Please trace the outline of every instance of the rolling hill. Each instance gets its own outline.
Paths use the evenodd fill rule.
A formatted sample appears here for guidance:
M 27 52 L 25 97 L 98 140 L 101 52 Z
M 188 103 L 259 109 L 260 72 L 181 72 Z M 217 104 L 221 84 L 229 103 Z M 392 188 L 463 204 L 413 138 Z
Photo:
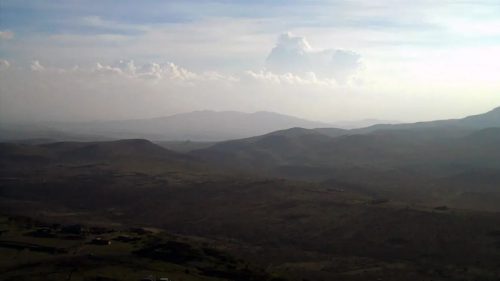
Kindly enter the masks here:
M 500 107 L 484 114 L 467 117 L 462 119 L 395 125 L 378 125 L 363 129 L 347 130 L 332 128 L 323 128 L 311 129 L 295 128 L 273 132 L 261 136 L 229 141 L 218 143 L 210 147 L 193 151 L 192 153 L 222 166 L 233 167 L 257 168 L 261 170 L 265 168 L 275 168 L 282 165 L 337 168 L 347 166 L 376 167 L 380 169 L 395 168 L 406 166 L 443 165 L 448 166 L 468 163 L 477 166 L 495 166 L 494 161 L 499 154 L 491 147 L 498 139 L 498 129 L 494 126 L 500 126 Z
M 25 169 L 29 166 L 36 166 L 49 167 L 57 165 L 78 165 L 95 164 L 118 165 L 130 165 L 147 167 L 153 163 L 163 167 L 172 166 L 184 167 L 189 164 L 195 165 L 198 162 L 191 156 L 171 151 L 164 148 L 147 140 L 137 139 L 100 142 L 59 142 L 35 145 L 12 143 L 0 143 L 0 167 L 12 169 L 13 168 Z
M 383 126 L 374 127 L 369 130 L 311 129 L 294 128 L 275 132 L 256 137 L 222 142 L 206 148 L 195 150 L 190 153 L 217 168 L 303 180 L 334 182 L 350 190 L 362 192 L 373 196 L 394 198 L 408 202 L 438 202 L 456 207 L 490 210 L 500 210 L 495 204 L 500 203 L 499 178 L 491 176 L 500 172 L 500 151 L 497 147 L 500 139 L 500 122 L 495 123 L 497 110 L 485 114 L 457 120 L 433 122 L 426 124 L 393 125 L 389 129 Z M 482 174 L 491 181 L 481 181 Z

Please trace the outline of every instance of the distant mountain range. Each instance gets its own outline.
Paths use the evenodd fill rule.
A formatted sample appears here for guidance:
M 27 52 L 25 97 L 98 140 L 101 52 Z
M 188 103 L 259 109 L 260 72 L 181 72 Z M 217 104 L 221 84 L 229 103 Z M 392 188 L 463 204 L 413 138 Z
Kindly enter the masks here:
M 334 169 L 341 167 L 362 167 L 372 169 L 399 169 L 404 165 L 405 169 L 420 172 L 428 169 L 433 165 L 449 171 L 465 168 L 489 168 L 500 169 L 498 162 L 499 156 L 496 141 L 500 139 L 500 107 L 484 114 L 472 116 L 461 119 L 393 125 L 377 125 L 365 128 L 349 130 L 333 128 L 319 128 L 315 129 L 293 128 L 249 138 L 220 142 L 210 147 L 192 151 L 198 156 L 222 167 L 240 167 L 244 169 L 273 170 L 294 167 L 295 175 L 298 175 L 296 167 L 301 167 L 300 172 L 309 171 L 313 168 L 321 172 L 324 177 L 328 177 Z
M 339 129 L 333 124 L 318 122 L 276 113 L 261 111 L 253 113 L 246 113 L 231 111 L 198 111 L 157 118 L 113 121 L 100 121 L 80 123 L 45 123 L 20 125 L 12 125 L 0 124 L 0 140 L 29 140 L 39 143 L 53 141 L 97 141 L 136 138 L 140 138 L 158 141 L 194 141 L 215 142 L 252 137 L 266 134 L 276 131 L 293 128 L 315 129 L 319 133 L 332 137 L 348 134 L 364 134 L 378 131 L 397 130 L 427 130 L 427 136 L 449 135 L 453 133 L 462 136 L 475 129 L 499 126 L 500 122 L 500 107 L 489 112 L 459 119 L 400 124 L 372 124 L 378 121 L 383 122 L 391 122 L 373 119 L 357 122 L 346 122 L 336 124 L 348 128 L 358 127 L 364 125 L 370 125 L 366 127 L 352 129 Z
M 197 141 L 219 141 L 242 138 L 265 134 L 273 131 L 296 127 L 309 128 L 330 127 L 330 124 L 312 121 L 291 116 L 276 113 L 261 111 L 253 113 L 246 113 L 231 111 L 197 111 L 158 118 L 114 121 L 101 121 L 81 123 L 55 123 L 32 126 L 25 126 L 21 128 L 3 127 L 3 137 L 9 136 L 13 139 L 31 138 L 36 139 L 48 139 L 52 138 L 56 140 L 87 140 L 91 139 L 102 140 L 133 138 L 142 138 L 154 140 L 182 141 L 186 140 Z

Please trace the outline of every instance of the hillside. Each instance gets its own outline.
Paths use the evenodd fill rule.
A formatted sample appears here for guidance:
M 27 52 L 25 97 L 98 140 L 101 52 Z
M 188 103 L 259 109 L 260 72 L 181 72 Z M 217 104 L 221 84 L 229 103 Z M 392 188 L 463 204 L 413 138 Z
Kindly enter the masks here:
M 260 136 L 229 141 L 221 142 L 209 147 L 193 151 L 192 153 L 220 165 L 231 167 L 243 166 L 247 168 L 271 168 L 285 165 L 322 167 L 371 166 L 383 169 L 405 166 L 434 165 L 449 165 L 462 163 L 478 166 L 495 166 L 494 161 L 499 154 L 490 146 L 498 140 L 498 134 L 496 126 L 500 126 L 500 107 L 484 114 L 467 117 L 462 119 L 394 125 L 379 125 L 362 129 L 346 130 L 331 128 L 323 128 L 309 129 L 295 128 L 278 131 Z
M 282 275 L 283 280 L 345 280 L 354 281 L 383 279 L 391 281 L 408 280 L 494 280 L 500 273 L 498 269 L 499 217 L 494 213 L 455 209 L 459 206 L 477 207 L 477 198 L 488 197 L 495 204 L 495 196 L 475 193 L 457 195 L 457 190 L 451 189 L 454 206 L 420 196 L 416 189 L 410 189 L 405 174 L 358 169 L 337 170 L 329 176 L 340 174 L 358 179 L 358 185 L 337 179 L 321 183 L 287 180 L 240 173 L 215 174 L 205 170 L 194 170 L 189 166 L 166 166 L 156 159 L 171 159 L 179 154 L 165 153 L 147 141 L 131 140 L 121 142 L 89 143 L 59 143 L 44 145 L 21 145 L 14 154 L 26 160 L 28 156 L 61 157 L 67 152 L 97 146 L 91 157 L 52 162 L 32 168 L 16 164 L 13 157 L 6 158 L 0 174 L 0 209 L 2 213 L 36 217 L 51 222 L 42 231 L 38 225 L 27 229 L 16 227 L 1 230 L 0 252 L 6 255 L 16 254 L 17 259 L 5 259 L 0 265 L 1 270 L 8 269 L 9 277 L 19 280 L 22 276 L 39 281 L 37 272 L 48 274 L 51 268 L 59 268 L 53 279 L 63 279 L 71 270 L 71 264 L 82 270 L 73 272 L 75 276 L 99 276 L 109 278 L 104 280 L 131 280 L 128 276 L 120 276 L 115 272 L 121 270 L 134 277 L 140 277 L 148 272 L 192 280 L 264 280 Z M 289 149 L 314 149 L 303 145 L 319 146 L 337 141 L 343 145 L 365 145 L 370 139 L 331 138 L 310 130 L 292 129 L 253 139 L 249 143 L 262 149 L 274 149 L 284 160 Z M 89 244 L 97 235 L 93 234 L 77 240 L 60 234 L 61 225 L 76 224 L 104 224 L 115 229 L 99 235 L 105 239 L 112 239 L 112 244 L 107 246 Z M 482 184 L 495 184 L 495 179 L 483 171 L 442 180 L 442 186 L 423 186 L 426 193 L 448 192 L 446 183 L 467 182 L 480 183 L 485 174 L 492 182 L 482 180 Z M 204 237 L 200 244 L 191 239 L 144 234 L 136 243 L 124 243 L 113 239 L 135 239 L 137 235 L 126 230 L 137 226 L 159 228 L 182 237 Z M 399 186 L 382 186 L 399 177 Z M 67 251 L 71 254 L 36 252 L 45 250 Z M 34 238 L 31 233 L 54 236 L 50 238 Z M 284 141 L 287 145 L 281 153 L 278 149 Z M 24 251 L 13 250 L 8 247 L 22 247 Z M 113 153 L 101 153 L 100 147 Z M 235 257 L 236 263 L 224 257 Z M 252 268 L 245 261 L 258 265 Z M 374 190 L 373 183 L 380 185 Z
M 413 127 L 382 129 L 356 134 L 352 131 L 344 131 L 337 129 L 306 129 L 294 128 L 251 138 L 222 142 L 207 148 L 192 151 L 190 154 L 201 159 L 215 167 L 238 171 L 303 180 L 333 182 L 340 184 L 347 189 L 379 197 L 387 197 L 414 203 L 423 202 L 448 205 L 460 208 L 500 211 L 500 190 L 494 187 L 500 185 L 498 178 L 491 176 L 500 172 L 500 152 L 497 147 L 499 139 L 499 128 L 476 129 L 446 125 L 440 127 L 434 123 L 426 127 Z M 491 180 L 487 182 L 478 181 L 481 175 Z
M 235 167 L 239 165 L 249 168 L 274 168 L 282 165 L 327 167 L 334 168 L 350 166 L 370 166 L 383 169 L 424 165 L 449 165 L 461 163 L 479 166 L 483 165 L 499 167 L 493 161 L 499 156 L 497 151 L 491 147 L 497 138 L 491 134 L 491 128 L 483 132 L 475 132 L 462 136 L 443 130 L 436 130 L 432 129 L 375 131 L 367 134 L 351 134 L 332 137 L 321 133 L 317 130 L 293 129 L 276 132 L 258 137 L 222 142 L 207 148 L 193 151 L 192 154 L 226 167 Z
M 129 140 L 124 140 L 101 142 L 59 142 L 35 145 L 12 143 L 0 143 L 0 167 L 11 169 L 18 169 L 22 170 L 31 167 L 40 167 L 48 169 L 66 165 L 106 165 L 126 167 L 131 166 L 143 167 L 145 169 L 171 168 L 176 167 L 183 169 L 191 167 L 199 166 L 199 161 L 190 156 L 183 154 L 171 151 L 149 141 L 140 139 L 131 139 Z

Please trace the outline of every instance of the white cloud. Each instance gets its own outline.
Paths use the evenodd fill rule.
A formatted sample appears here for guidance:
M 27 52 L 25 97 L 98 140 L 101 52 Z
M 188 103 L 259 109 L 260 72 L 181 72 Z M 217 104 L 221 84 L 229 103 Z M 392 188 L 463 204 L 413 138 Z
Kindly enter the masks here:
M 0 30 L 0 40 L 9 40 L 14 38 L 14 33 L 8 30 Z
M 338 85 L 334 79 L 319 79 L 314 72 L 308 72 L 301 75 L 297 75 L 289 72 L 282 74 L 277 74 L 272 72 L 266 71 L 261 71 L 257 72 L 249 70 L 245 72 L 244 78 L 247 80 L 266 83 L 282 85 L 313 85 L 317 86 L 334 87 Z
M 171 62 L 166 63 L 161 63 L 163 64 L 155 63 L 150 63 L 140 67 L 138 72 L 136 73 L 136 77 L 140 78 L 153 79 L 167 79 L 178 80 L 182 81 L 195 80 L 199 78 L 198 75 L 183 68 L 178 66 Z
M 333 54 L 329 63 L 326 67 L 326 72 L 331 71 L 332 75 L 339 81 L 345 81 L 359 70 L 361 66 L 361 56 L 354 51 L 344 50 L 336 50 Z
M 321 78 L 334 78 L 340 83 L 344 83 L 353 75 L 358 71 L 361 65 L 361 56 L 355 52 L 348 50 L 332 49 L 316 50 L 311 47 L 307 40 L 303 37 L 296 36 L 290 33 L 285 33 L 280 36 L 275 46 L 267 58 L 266 63 L 267 70 L 278 74 L 291 73 L 298 75 L 304 75 L 311 72 Z
M 443 104 L 450 104 L 447 115 L 436 115 L 432 118 L 461 117 L 457 113 L 468 109 L 470 113 L 484 111 L 494 104 L 499 104 L 498 85 L 487 84 L 480 88 L 474 83 L 467 83 L 467 78 L 450 88 L 449 84 L 430 85 L 413 73 L 411 79 L 418 81 L 419 87 L 412 84 L 404 84 L 404 79 L 395 84 L 394 79 L 357 84 L 352 79 L 341 85 L 334 79 L 322 78 L 311 72 L 301 74 L 287 73 L 276 73 L 265 70 L 251 70 L 231 75 L 219 72 L 194 71 L 171 62 L 136 63 L 130 60 L 122 60 L 115 63 L 97 63 L 92 66 L 57 68 L 33 60 L 30 69 L 19 66 L 7 68 L 0 77 L 0 120 L 28 121 L 59 120 L 72 121 L 147 118 L 197 110 L 232 110 L 249 112 L 263 110 L 279 112 L 323 121 L 372 118 L 403 120 L 417 120 L 429 115 L 430 105 L 434 111 L 443 114 L 438 108 Z M 460 104 L 467 104 L 467 108 L 460 108 Z M 365 78 L 361 72 L 356 78 Z M 437 68 L 435 77 L 442 70 Z M 343 57 L 337 59 L 337 63 L 342 62 Z
M 167 80 L 188 83 L 196 83 L 204 81 L 221 81 L 234 82 L 239 80 L 239 78 L 233 76 L 227 75 L 212 71 L 208 72 L 193 72 L 172 62 L 167 62 L 163 63 L 153 62 L 142 64 L 137 64 L 132 60 L 121 60 L 116 63 L 109 65 L 98 63 L 89 71 L 91 72 L 106 75 L 119 75 L 128 78 L 137 79 L 147 81 L 154 81 Z
M 6 60 L 2 59 L 0 59 L 0 71 L 8 69 L 10 67 L 10 63 Z
M 46 68 L 42 65 L 40 63 L 38 60 L 34 60 L 34 62 L 33 60 L 30 66 L 30 69 L 33 71 L 44 71 L 45 69 Z

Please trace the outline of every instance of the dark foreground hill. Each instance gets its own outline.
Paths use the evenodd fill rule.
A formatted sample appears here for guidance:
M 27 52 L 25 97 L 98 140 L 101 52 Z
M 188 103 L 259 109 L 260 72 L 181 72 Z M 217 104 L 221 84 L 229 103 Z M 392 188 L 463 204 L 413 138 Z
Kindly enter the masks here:
M 144 161 L 145 163 L 154 161 L 166 164 L 176 165 L 190 161 L 195 162 L 194 158 L 187 155 L 171 151 L 149 141 L 141 139 L 130 139 L 124 140 L 101 142 L 62 142 L 34 145 L 14 143 L 0 143 L 0 165 L 11 165 L 13 169 L 16 164 L 35 165 L 76 164 L 94 164 L 98 163 L 107 164 L 124 164 L 128 162 L 139 162 Z
M 248 173 L 214 173 L 202 165 L 213 166 L 212 162 L 200 162 L 194 158 L 162 149 L 146 140 L 129 140 L 120 142 L 88 143 L 58 143 L 43 145 L 1 145 L 2 167 L 0 175 L 0 209 L 3 213 L 23 215 L 65 224 L 75 223 L 155 227 L 177 234 L 201 237 L 213 242 L 230 255 L 266 269 L 266 274 L 282 276 L 288 280 L 465 280 L 495 280 L 499 279 L 500 241 L 500 218 L 497 213 L 478 211 L 477 198 L 486 197 L 495 204 L 496 170 L 479 169 L 430 179 L 424 169 L 418 174 L 401 169 L 369 169 L 365 167 L 349 166 L 333 169 L 329 180 L 322 182 L 306 182 L 272 178 Z M 203 254 L 202 263 L 182 261 L 174 268 L 157 261 L 154 257 L 182 258 L 183 254 L 162 246 L 155 250 L 145 240 L 131 247 L 145 250 L 140 258 L 130 264 L 130 253 L 123 253 L 129 247 L 107 248 L 85 245 L 82 254 L 94 248 L 94 256 L 83 255 L 80 260 L 87 269 L 102 263 L 110 270 L 117 269 L 116 250 L 125 256 L 121 264 L 152 266 L 163 272 L 189 269 L 191 280 L 207 280 L 198 273 L 223 274 L 245 269 L 244 263 L 223 264 L 224 270 L 206 271 L 205 262 L 216 262 L 218 258 Z M 246 144 L 233 143 L 233 149 L 249 146 L 255 151 L 271 149 L 284 161 L 296 161 L 288 153 L 294 149 L 298 152 L 321 151 L 322 145 L 341 145 L 346 152 L 348 147 L 385 144 L 402 143 L 386 136 L 373 135 L 332 138 L 314 131 L 295 129 L 252 139 Z M 23 252 L 19 267 L 42 272 L 33 260 L 40 256 L 35 252 L 31 254 Z M 481 144 L 487 143 L 496 130 L 487 130 L 457 140 L 466 143 L 479 139 Z M 24 247 L 39 249 L 46 241 L 29 238 L 22 239 Z M 65 273 L 72 271 L 56 258 L 44 264 Z M 209 275 L 215 280 L 245 280 L 229 275 Z M 40 164 L 28 166 L 29 160 L 43 158 Z M 433 174 L 449 175 L 436 168 L 430 167 Z M 468 209 L 458 209 L 449 203 L 468 205 Z M 46 237 L 61 249 L 63 243 Z M 463 189 L 472 187 L 471 183 L 482 188 L 469 191 Z M 2 234 L 1 241 L 11 241 L 7 234 Z M 28 231 L 20 231 L 21 239 Z M 411 183 L 406 180 L 422 178 Z M 128 280 L 117 276 L 115 280 Z M 151 260 L 142 264 L 143 258 Z M 152 236 L 150 242 L 158 241 Z M 13 280 L 20 280 L 17 274 Z M 66 261 L 77 262 L 72 258 Z

